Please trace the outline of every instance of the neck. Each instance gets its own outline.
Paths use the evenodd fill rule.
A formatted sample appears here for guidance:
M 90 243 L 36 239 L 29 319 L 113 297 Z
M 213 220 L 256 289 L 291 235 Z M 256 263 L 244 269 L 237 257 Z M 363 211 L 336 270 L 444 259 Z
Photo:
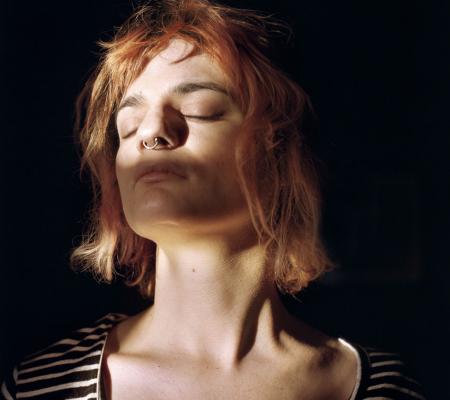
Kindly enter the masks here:
M 242 241 L 237 245 L 224 240 L 213 240 L 209 237 L 207 241 L 175 241 L 180 245 L 158 246 L 156 268 L 155 299 L 152 307 L 147 310 L 144 320 L 147 341 L 159 349 L 163 349 L 229 367 L 237 364 L 250 352 L 274 350 L 279 346 L 279 333 L 282 321 L 287 322 L 289 318 L 276 290 L 270 266 L 266 261 L 261 246 L 255 243 L 246 243 Z

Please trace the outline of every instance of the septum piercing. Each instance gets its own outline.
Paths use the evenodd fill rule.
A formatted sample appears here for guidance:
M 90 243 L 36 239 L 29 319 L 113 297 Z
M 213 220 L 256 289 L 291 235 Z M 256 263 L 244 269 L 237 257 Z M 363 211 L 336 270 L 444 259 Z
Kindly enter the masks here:
M 161 144 L 160 139 L 162 138 L 158 137 L 153 138 L 154 144 L 151 146 L 148 145 L 147 141 L 143 140 L 142 141 L 142 145 L 143 145 L 145 149 L 152 150 L 156 150 L 157 147 Z

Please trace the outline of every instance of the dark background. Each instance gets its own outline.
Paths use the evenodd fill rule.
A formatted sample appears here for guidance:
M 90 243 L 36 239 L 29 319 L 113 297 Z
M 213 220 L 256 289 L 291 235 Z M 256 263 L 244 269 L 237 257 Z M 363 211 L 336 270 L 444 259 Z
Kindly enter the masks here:
M 293 27 L 293 42 L 280 48 L 280 60 L 284 69 L 304 87 L 311 97 L 320 121 L 319 131 L 312 144 L 321 163 L 324 204 L 323 236 L 338 269 L 300 294 L 295 311 L 324 331 L 364 344 L 400 352 L 419 377 L 431 399 L 449 398 L 450 276 L 448 259 L 450 186 L 449 144 L 450 1 L 425 1 L 280 1 L 273 1 L 227 1 L 234 5 L 270 11 Z M 113 26 L 118 26 L 131 11 L 131 1 L 23 2 L 5 0 L 1 3 L 1 133 L 0 140 L 1 176 L 0 315 L 0 373 L 23 355 L 36 350 L 110 311 L 133 313 L 145 305 L 134 291 L 119 284 L 100 285 L 87 275 L 73 273 L 68 266 L 69 251 L 81 233 L 90 197 L 88 181 L 80 182 L 78 158 L 72 142 L 74 101 L 97 58 L 96 39 L 109 39 Z

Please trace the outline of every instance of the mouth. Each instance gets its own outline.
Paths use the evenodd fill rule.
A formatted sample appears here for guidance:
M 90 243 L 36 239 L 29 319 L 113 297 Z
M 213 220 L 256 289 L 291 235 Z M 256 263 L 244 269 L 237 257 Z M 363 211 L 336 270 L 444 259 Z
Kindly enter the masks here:
M 178 179 L 182 178 L 180 176 L 168 171 L 164 172 L 165 171 L 152 171 L 154 172 L 150 172 L 146 173 L 140 177 L 139 181 L 144 182 L 151 183 L 163 181 L 170 179 Z
M 140 168 L 137 175 L 137 181 L 151 183 L 159 182 L 167 180 L 180 179 L 186 179 L 186 177 L 178 164 L 166 162 L 151 165 L 147 165 Z

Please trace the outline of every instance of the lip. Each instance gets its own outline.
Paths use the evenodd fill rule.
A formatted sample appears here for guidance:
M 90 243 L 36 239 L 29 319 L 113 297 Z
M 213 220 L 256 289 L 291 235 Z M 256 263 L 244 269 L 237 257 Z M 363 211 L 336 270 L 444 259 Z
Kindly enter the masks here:
M 155 172 L 150 172 L 143 175 L 141 177 L 138 181 L 151 183 L 154 182 L 158 182 L 170 179 L 176 178 L 180 178 L 179 176 L 174 174 L 170 172 L 165 172 L 153 171 Z
M 154 182 L 158 182 L 170 179 L 187 179 L 183 171 L 184 169 L 180 164 L 172 161 L 161 161 L 158 162 L 142 164 L 137 168 L 136 172 L 135 181 L 139 181 L 151 183 Z

